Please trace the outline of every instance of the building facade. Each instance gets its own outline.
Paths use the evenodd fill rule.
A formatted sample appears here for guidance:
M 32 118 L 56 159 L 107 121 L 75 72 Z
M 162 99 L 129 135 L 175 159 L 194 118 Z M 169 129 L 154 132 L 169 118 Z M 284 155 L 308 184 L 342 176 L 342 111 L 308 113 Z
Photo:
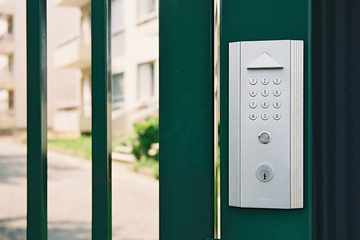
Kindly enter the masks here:
M 14 119 L 15 121 L 14 112 L 14 91 L 15 87 L 14 74 L 14 32 L 13 25 L 14 7 L 13 2 L 8 0 L 9 1 L 1 1 L 0 4 L 0 132 L 6 132 L 14 127 Z
M 133 123 L 143 119 L 158 112 L 158 15 L 157 0 L 112 0 L 111 29 L 112 81 L 113 135 L 118 136 L 125 132 L 131 131 Z M 86 133 L 92 131 L 90 122 L 91 114 L 91 8 L 91 0 L 55 0 L 57 8 L 75 8 L 81 10 L 80 23 L 77 31 L 60 41 L 55 52 L 54 61 L 56 69 L 76 69 L 81 73 L 80 96 L 80 102 L 57 109 L 54 119 L 54 131 L 68 131 L 74 129 L 66 129 L 70 125 L 64 126 L 64 119 L 71 118 L 71 122 L 76 123 L 81 133 Z
M 48 59 L 48 128 L 58 134 L 67 134 L 91 133 L 91 0 L 54 0 L 47 3 L 48 13 L 47 31 Z M 131 131 L 134 123 L 158 112 L 158 0 L 112 0 L 112 53 L 112 79 L 113 135 L 118 136 Z M 0 5 L 0 130 L 14 130 L 21 131 L 26 129 L 26 27 L 25 0 L 1 0 Z

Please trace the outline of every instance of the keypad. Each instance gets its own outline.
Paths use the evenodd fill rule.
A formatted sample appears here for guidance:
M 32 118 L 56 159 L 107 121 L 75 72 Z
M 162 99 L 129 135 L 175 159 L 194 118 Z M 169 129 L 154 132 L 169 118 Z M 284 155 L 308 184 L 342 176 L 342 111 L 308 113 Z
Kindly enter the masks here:
M 249 91 L 249 109 L 250 107 L 249 119 L 253 121 L 257 120 L 264 121 L 280 121 L 282 117 L 281 112 L 281 96 L 282 92 L 281 85 L 282 79 L 277 76 L 273 77 L 265 76 L 255 76 L 248 79 L 249 85 L 251 87 Z M 259 104 L 259 108 L 257 107 Z

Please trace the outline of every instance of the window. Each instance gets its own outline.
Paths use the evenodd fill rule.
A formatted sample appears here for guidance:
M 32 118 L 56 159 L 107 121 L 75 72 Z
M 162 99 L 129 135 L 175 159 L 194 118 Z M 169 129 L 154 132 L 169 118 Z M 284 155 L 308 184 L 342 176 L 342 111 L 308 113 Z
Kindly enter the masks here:
M 13 33 L 13 17 L 9 17 L 8 20 L 8 32 L 11 36 Z
M 8 110 L 8 92 L 5 90 L 0 90 L 0 116 L 2 113 L 6 113 Z
M 8 70 L 11 74 L 13 72 L 14 66 L 14 60 L 13 55 L 9 55 L 8 60 Z
M 124 25 L 124 1 L 122 0 L 112 0 L 111 15 L 111 19 L 112 43 L 111 52 L 112 56 L 119 56 L 124 54 L 125 52 L 125 46 Z
M 124 101 L 124 97 L 123 93 L 124 91 L 123 87 L 123 82 L 124 74 L 122 73 L 118 74 L 114 74 L 112 77 L 112 106 L 113 110 L 116 109 L 120 108 Z
M 124 30 L 124 17 L 123 4 L 123 0 L 112 0 L 111 13 L 111 28 L 112 34 L 115 34 L 119 32 Z
M 82 115 L 86 117 L 90 117 L 91 115 L 91 76 L 88 74 L 83 73 L 82 86 Z
M 138 66 L 138 99 L 141 100 L 154 96 L 154 63 L 146 63 Z
M 14 93 L 13 91 L 9 91 L 8 94 L 8 106 L 9 110 L 13 110 L 14 108 Z
M 141 21 L 147 20 L 149 18 L 155 17 L 154 16 L 156 12 L 156 0 L 139 0 L 137 1 L 138 5 L 138 20 Z

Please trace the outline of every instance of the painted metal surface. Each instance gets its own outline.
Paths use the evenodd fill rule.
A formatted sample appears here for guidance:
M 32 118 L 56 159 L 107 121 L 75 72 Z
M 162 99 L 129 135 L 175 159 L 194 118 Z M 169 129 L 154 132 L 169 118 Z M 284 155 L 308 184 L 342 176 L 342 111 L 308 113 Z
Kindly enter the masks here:
M 160 0 L 160 127 L 160 239 L 169 239 L 173 240 L 184 239 L 205 239 L 214 236 L 214 184 L 213 147 L 214 143 L 213 124 L 213 50 L 213 2 L 204 0 L 195 1 L 191 0 Z
M 360 177 L 359 173 L 360 167 L 360 137 L 360 113 L 359 109 L 360 95 L 360 83 L 359 79 L 360 73 L 360 44 L 360 2 L 356 0 L 343 1 L 339 0 L 322 0 L 313 2 L 313 69 L 314 89 L 313 93 L 314 105 L 314 177 L 314 239 L 359 239 L 360 233 L 359 223 L 360 219 Z
M 92 0 L 91 5 L 92 11 L 91 16 L 92 38 L 92 65 L 91 69 L 92 73 L 92 157 L 92 239 L 112 239 L 111 204 L 111 125 L 111 70 L 110 45 L 111 35 L 110 26 L 111 0 Z
M 47 239 L 47 82 L 46 7 L 46 0 L 27 0 L 27 124 L 28 128 L 27 143 L 28 149 L 27 172 L 27 239 Z M 110 30 L 110 10 L 111 0 L 94 0 L 92 4 L 92 50 L 92 59 L 97 60 L 92 63 L 92 134 L 93 138 L 92 153 L 92 182 L 93 186 L 92 197 L 92 239 L 111 239 L 112 232 L 111 219 L 111 93 Z
M 46 0 L 27 0 L 27 14 L 26 18 L 27 24 L 27 239 L 32 240 L 43 240 L 47 239 L 47 63 L 47 46 L 46 23 Z
M 221 125 L 220 129 L 221 149 L 221 223 L 221 240 L 240 239 L 290 239 L 312 239 L 312 161 L 311 148 L 312 144 L 311 113 L 311 41 L 310 16 L 311 8 L 310 1 L 299 0 L 291 1 L 280 0 L 270 1 L 257 0 L 249 1 L 228 0 L 222 1 L 221 8 L 221 88 Z M 245 209 L 230 207 L 228 203 L 228 193 L 229 189 L 228 180 L 228 110 L 228 46 L 229 42 L 263 40 L 275 40 L 277 39 L 293 39 L 304 40 L 305 55 L 304 72 L 304 184 L 304 209 L 290 210 L 258 209 Z

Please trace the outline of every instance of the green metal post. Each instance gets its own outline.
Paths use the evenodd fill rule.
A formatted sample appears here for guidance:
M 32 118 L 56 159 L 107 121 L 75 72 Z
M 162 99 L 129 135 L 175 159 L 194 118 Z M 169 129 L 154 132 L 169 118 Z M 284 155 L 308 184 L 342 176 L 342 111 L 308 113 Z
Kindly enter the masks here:
M 111 203 L 111 72 L 110 49 L 111 32 L 110 27 L 111 0 L 91 0 L 92 49 L 92 128 L 92 239 L 96 240 L 101 239 L 112 239 Z
M 159 29 L 160 47 L 160 196 L 160 239 L 167 240 L 199 239 L 203 240 L 214 236 L 214 168 L 213 164 L 214 154 L 213 147 L 214 143 L 213 124 L 214 113 L 213 108 L 213 9 L 213 1 L 203 0 L 198 1 L 188 0 L 160 0 L 160 25 Z
M 46 15 L 46 0 L 27 0 L 27 81 L 27 240 L 43 240 L 47 239 L 47 64 Z
M 293 239 L 305 240 L 312 239 L 312 152 L 311 91 L 311 0 L 275 0 L 271 1 L 261 0 L 228 0 L 222 1 L 221 8 L 221 88 L 221 127 L 220 131 L 221 147 L 221 240 L 245 239 L 247 240 L 270 239 L 284 240 Z M 279 40 L 282 39 L 304 40 L 304 148 L 304 208 L 296 210 L 249 209 L 229 207 L 228 202 L 228 98 L 228 43 L 236 41 L 267 40 Z

